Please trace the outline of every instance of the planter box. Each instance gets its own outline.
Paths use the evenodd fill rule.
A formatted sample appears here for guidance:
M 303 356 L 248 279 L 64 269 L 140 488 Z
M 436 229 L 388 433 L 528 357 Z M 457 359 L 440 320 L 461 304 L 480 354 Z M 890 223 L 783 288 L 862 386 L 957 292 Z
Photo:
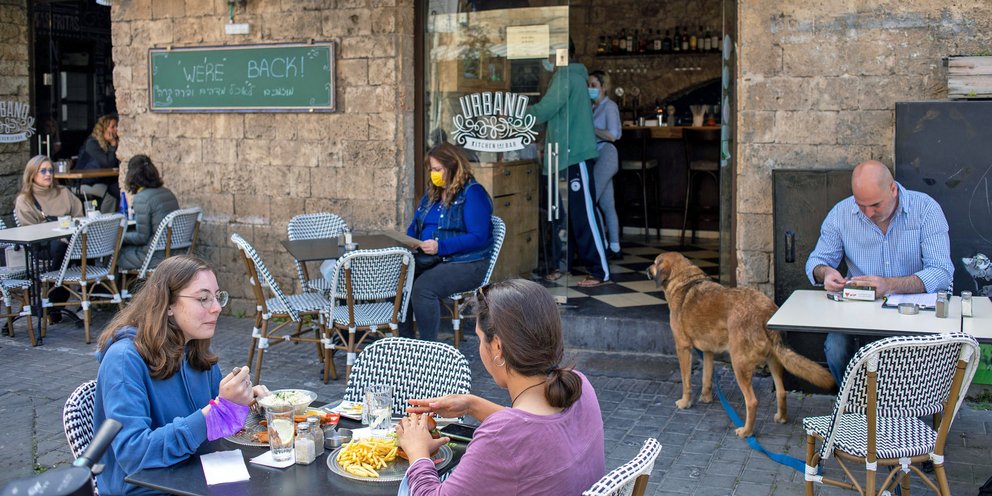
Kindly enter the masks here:
M 947 66 L 948 70 L 948 99 L 987 99 L 992 98 L 992 56 L 954 56 L 948 58 Z

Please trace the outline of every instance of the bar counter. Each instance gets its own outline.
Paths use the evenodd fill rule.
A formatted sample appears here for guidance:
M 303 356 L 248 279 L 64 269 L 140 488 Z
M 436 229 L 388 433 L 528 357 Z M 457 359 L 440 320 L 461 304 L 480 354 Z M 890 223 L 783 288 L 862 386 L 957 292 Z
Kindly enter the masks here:
M 720 126 L 702 126 L 698 127 L 692 126 L 632 126 L 626 125 L 622 127 L 622 131 L 633 130 L 649 130 L 651 134 L 651 139 L 657 139 L 682 140 L 682 130 L 689 128 L 705 130 L 719 130 Z

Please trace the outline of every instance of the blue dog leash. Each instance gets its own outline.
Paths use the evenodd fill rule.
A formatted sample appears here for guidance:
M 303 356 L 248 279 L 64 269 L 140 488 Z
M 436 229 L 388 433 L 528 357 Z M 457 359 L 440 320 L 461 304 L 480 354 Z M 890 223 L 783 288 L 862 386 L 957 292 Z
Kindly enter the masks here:
M 753 449 L 764 454 L 777 463 L 793 468 L 801 473 L 805 473 L 806 461 L 781 453 L 777 453 L 769 451 L 763 447 L 753 434 L 746 438 L 747 444 Z M 713 381 L 713 386 L 722 405 L 732 422 L 737 427 L 743 427 L 744 423 L 741 418 L 730 404 L 720 388 L 718 371 L 714 370 Z M 699 350 L 695 350 L 701 359 L 702 359 L 702 354 Z M 820 467 L 818 467 L 818 474 L 820 471 Z

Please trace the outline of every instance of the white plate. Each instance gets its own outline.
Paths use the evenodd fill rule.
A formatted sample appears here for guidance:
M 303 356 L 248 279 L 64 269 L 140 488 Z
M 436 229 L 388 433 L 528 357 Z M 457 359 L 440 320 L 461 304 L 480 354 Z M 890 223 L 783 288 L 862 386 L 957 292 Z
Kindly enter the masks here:
M 329 469 L 334 473 L 349 479 L 365 482 L 394 482 L 402 480 L 409 466 L 409 462 L 399 457 L 382 468 L 376 471 L 380 474 L 380 478 L 357 476 L 346 471 L 338 464 L 337 459 L 338 453 L 345 448 L 341 447 L 336 449 L 327 455 L 326 462 Z M 453 453 L 450 447 L 443 444 L 433 458 L 436 462 L 435 467 L 439 470 L 450 464 L 453 457 Z
M 321 408 L 326 411 L 338 413 L 343 417 L 358 421 L 362 421 L 362 402 L 357 402 L 343 400 L 333 406 L 326 406 Z M 435 417 L 435 420 L 439 426 L 441 426 L 460 421 L 462 419 L 456 418 Z M 398 418 L 394 411 L 394 419 Z

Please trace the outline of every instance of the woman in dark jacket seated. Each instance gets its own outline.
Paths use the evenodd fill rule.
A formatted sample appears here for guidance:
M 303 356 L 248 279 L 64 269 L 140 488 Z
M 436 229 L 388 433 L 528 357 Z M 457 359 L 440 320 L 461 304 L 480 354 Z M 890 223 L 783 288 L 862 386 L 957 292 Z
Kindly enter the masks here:
M 117 116 L 108 114 L 100 117 L 97 121 L 90 136 L 86 140 L 79 154 L 79 158 L 73 170 L 112 168 L 120 167 L 116 153 L 119 141 L 117 130 L 118 120 Z M 120 196 L 118 178 L 85 179 L 81 181 L 81 191 L 91 199 L 103 198 L 101 205 L 101 211 L 105 213 L 114 213 Z
M 448 143 L 441 143 L 428 151 L 425 166 L 430 177 L 430 181 L 416 211 L 414 218 L 407 230 L 407 234 L 423 241 L 418 248 L 412 295 L 405 320 L 399 327 L 400 336 L 414 338 L 413 315 L 422 340 L 436 340 L 440 319 L 440 300 L 454 293 L 473 290 L 481 284 L 487 270 L 492 246 L 491 226 L 492 202 L 484 187 L 474 179 L 466 157 L 460 149 Z
M 178 201 L 172 192 L 163 186 L 163 182 L 156 167 L 147 155 L 136 155 L 129 160 L 125 184 L 128 192 L 134 195 L 132 202 L 136 223 L 134 232 L 129 230 L 125 235 L 119 256 L 118 264 L 121 269 L 140 269 L 149 248 L 148 245 L 163 218 L 180 207 Z M 157 261 L 153 261 L 152 268 Z

